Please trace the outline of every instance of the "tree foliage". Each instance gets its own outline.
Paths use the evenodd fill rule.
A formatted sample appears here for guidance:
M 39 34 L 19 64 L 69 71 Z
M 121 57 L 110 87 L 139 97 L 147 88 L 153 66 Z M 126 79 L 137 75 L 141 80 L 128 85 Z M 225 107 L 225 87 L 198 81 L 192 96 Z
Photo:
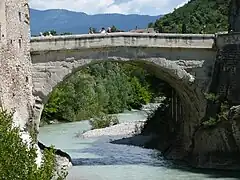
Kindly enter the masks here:
M 99 115 L 95 117 L 90 120 L 90 124 L 92 127 L 92 129 L 96 129 L 109 127 L 113 125 L 119 124 L 119 121 L 117 117 L 113 115 L 107 115 L 103 113 L 100 113 Z
M 124 32 L 124 31 L 119 29 L 115 26 L 113 25 L 111 28 L 111 32 Z
M 172 33 L 214 33 L 228 30 L 228 22 L 229 4 L 230 0 L 190 0 L 187 4 L 179 8 L 159 19 L 155 22 L 153 26 L 157 32 Z
M 100 115 L 101 113 L 110 114 L 121 113 L 126 109 L 137 108 L 141 108 L 142 105 L 150 102 L 154 97 L 160 95 L 154 92 L 160 91 L 153 88 L 159 88 L 160 81 L 154 76 L 143 69 L 134 65 L 117 63 L 106 62 L 104 63 L 90 65 L 90 66 L 77 72 L 56 88 L 51 95 L 49 101 L 45 106 L 43 114 L 43 118 L 46 122 L 55 119 L 61 121 L 75 121 L 88 119 Z M 154 87 L 150 84 L 154 82 Z
M 35 162 L 37 155 L 36 150 L 34 145 L 32 143 L 28 148 L 28 145 L 21 139 L 20 134 L 20 129 L 16 127 L 12 127 L 12 116 L 8 114 L 8 113 L 4 111 L 0 111 L 0 170 L 0 175 L 1 173 L 0 179 L 3 180 L 50 180 L 54 176 L 55 164 L 55 157 L 53 149 L 44 151 L 42 164 L 40 168 L 38 168 Z
M 51 30 L 49 31 L 45 31 L 43 34 L 43 36 L 49 36 L 51 33 L 52 36 L 63 35 L 72 35 L 72 33 L 68 32 L 60 33 L 59 35 L 55 30 Z

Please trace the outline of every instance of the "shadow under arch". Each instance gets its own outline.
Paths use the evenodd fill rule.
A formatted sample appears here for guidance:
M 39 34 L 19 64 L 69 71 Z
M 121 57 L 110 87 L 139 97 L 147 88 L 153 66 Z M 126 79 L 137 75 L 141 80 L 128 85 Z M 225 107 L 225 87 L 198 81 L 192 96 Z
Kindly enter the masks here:
M 173 61 L 166 60 L 165 58 L 144 58 L 132 59 L 116 57 L 110 57 L 106 60 L 100 59 L 81 59 L 77 61 L 73 61 L 69 64 L 57 64 L 55 65 L 59 67 L 59 71 L 46 71 L 47 76 L 46 77 L 45 82 L 43 82 L 41 89 L 36 90 L 35 89 L 33 93 L 36 98 L 36 103 L 38 107 L 38 111 L 35 115 L 36 119 L 40 122 L 41 115 L 44 105 L 48 100 L 50 93 L 62 82 L 79 70 L 88 66 L 91 64 L 101 63 L 106 61 L 111 62 L 129 63 L 137 65 L 145 69 L 153 74 L 158 78 L 164 81 L 170 85 L 177 93 L 180 99 L 181 104 L 183 113 L 183 121 L 179 125 L 179 131 L 177 136 L 178 140 L 181 145 L 181 149 L 175 149 L 175 152 L 170 152 L 171 156 L 180 156 L 179 155 L 184 156 L 191 151 L 192 142 L 192 138 L 196 129 L 200 124 L 202 119 L 205 115 L 206 103 L 204 96 L 200 89 L 195 82 L 194 77 L 181 67 Z M 50 64 L 52 66 L 55 64 Z

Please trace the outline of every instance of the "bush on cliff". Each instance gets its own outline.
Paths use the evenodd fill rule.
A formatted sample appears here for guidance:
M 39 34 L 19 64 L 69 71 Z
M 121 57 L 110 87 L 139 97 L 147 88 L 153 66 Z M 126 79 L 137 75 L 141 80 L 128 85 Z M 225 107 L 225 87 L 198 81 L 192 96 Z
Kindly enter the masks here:
M 36 150 L 33 144 L 28 148 L 26 143 L 23 142 L 20 136 L 20 129 L 16 127 L 12 127 L 12 116 L 5 111 L 0 111 L 0 179 L 3 180 L 49 180 L 53 177 L 54 173 L 55 165 L 55 156 L 53 150 L 45 150 L 44 153 L 42 165 L 39 169 L 35 162 L 37 155 Z

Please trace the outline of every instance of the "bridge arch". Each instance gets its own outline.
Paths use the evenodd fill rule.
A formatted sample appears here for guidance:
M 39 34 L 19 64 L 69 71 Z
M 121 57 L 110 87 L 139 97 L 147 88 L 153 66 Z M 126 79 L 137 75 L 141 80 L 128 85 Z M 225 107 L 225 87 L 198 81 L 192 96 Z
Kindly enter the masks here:
M 168 83 L 177 93 L 180 99 L 181 104 L 183 111 L 183 118 L 185 122 L 181 124 L 181 131 L 184 132 L 184 137 L 182 137 L 181 141 L 186 142 L 185 147 L 187 150 L 191 144 L 190 138 L 194 132 L 194 127 L 199 124 L 204 114 L 205 108 L 205 101 L 201 90 L 194 84 L 195 78 L 174 62 L 161 58 L 135 59 L 137 60 L 118 58 L 110 58 L 106 61 L 116 62 L 133 63 L 137 65 L 142 67 L 153 74 L 160 79 Z M 49 62 L 46 67 L 45 62 L 41 67 L 41 63 L 34 66 L 35 71 L 36 75 L 44 72 L 44 78 L 42 75 L 42 82 L 35 82 L 35 76 L 33 76 L 34 88 L 33 94 L 37 98 L 38 116 L 39 122 L 44 105 L 48 100 L 49 95 L 57 85 L 73 74 L 80 69 L 85 67 L 93 63 L 99 63 L 107 60 L 93 60 L 87 59 L 85 60 L 81 59 L 81 60 L 68 63 L 62 62 L 63 63 L 55 62 L 57 63 Z
M 80 69 L 92 63 L 97 63 L 105 61 L 113 61 L 129 63 L 134 63 L 153 73 L 160 79 L 168 83 L 177 93 L 179 97 L 184 121 L 180 125 L 180 141 L 184 151 L 188 152 L 192 142 L 192 138 L 196 128 L 200 125 L 201 121 L 205 114 L 206 104 L 203 92 L 212 78 L 208 75 L 213 67 L 216 53 L 212 48 L 213 44 L 213 36 L 209 35 L 168 35 L 164 34 L 160 35 L 152 34 L 112 34 L 110 35 L 86 35 L 46 38 L 33 38 L 31 44 L 31 52 L 33 68 L 33 83 L 34 85 L 33 92 L 36 98 L 35 118 L 40 120 L 44 104 L 48 101 L 48 96 L 57 85 L 69 76 Z

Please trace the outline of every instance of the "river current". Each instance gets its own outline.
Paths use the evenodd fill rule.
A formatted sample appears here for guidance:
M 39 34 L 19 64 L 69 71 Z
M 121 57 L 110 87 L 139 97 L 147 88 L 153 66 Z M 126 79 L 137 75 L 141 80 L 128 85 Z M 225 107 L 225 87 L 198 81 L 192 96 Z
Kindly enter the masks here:
M 169 161 L 163 159 L 159 151 L 130 146 L 113 144 L 109 143 L 109 138 L 103 137 L 88 139 L 76 137 L 76 134 L 81 133 L 90 129 L 89 121 L 82 121 L 80 122 L 48 125 L 40 128 L 40 133 L 39 137 L 40 141 L 49 146 L 53 144 L 56 148 L 64 150 L 72 157 L 74 166 L 69 170 L 68 180 L 200 180 L 204 179 L 209 180 L 215 179 L 222 180 L 231 180 L 240 179 L 240 173 L 236 172 L 229 172 L 206 170 L 199 170 L 187 167 L 183 164 L 175 164 Z M 120 122 L 129 122 L 143 120 L 146 118 L 146 113 L 142 111 L 132 111 L 130 112 L 126 112 L 118 115 Z

